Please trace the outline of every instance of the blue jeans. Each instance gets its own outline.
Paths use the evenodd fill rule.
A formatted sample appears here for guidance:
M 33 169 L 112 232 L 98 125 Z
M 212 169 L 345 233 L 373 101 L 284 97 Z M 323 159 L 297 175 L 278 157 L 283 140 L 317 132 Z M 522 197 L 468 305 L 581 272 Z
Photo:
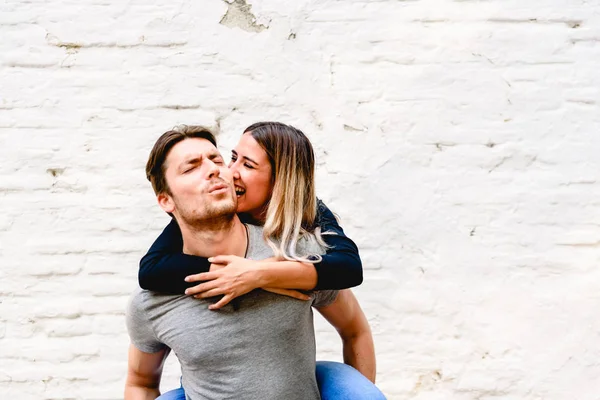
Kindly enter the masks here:
M 317 361 L 316 370 L 317 383 L 320 391 L 322 400 L 385 400 L 383 393 L 370 381 L 353 367 L 342 363 L 329 361 Z
M 342 363 L 327 361 L 318 361 L 316 364 L 316 376 L 318 385 L 322 400 L 385 400 L 385 396 L 377 387 L 354 368 Z M 185 400 L 185 393 L 182 387 L 165 393 L 155 400 Z
M 165 393 L 161 394 L 162 395 L 155 399 L 158 400 L 186 400 L 184 389 L 181 386 L 180 388 L 169 391 Z

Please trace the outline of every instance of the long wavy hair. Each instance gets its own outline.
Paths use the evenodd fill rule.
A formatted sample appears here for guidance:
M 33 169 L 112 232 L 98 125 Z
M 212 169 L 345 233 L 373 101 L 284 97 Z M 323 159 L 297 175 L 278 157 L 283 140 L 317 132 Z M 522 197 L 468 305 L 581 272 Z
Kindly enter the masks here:
M 300 238 L 313 239 L 323 247 L 327 247 L 322 239 L 320 229 L 315 223 L 317 212 L 317 202 L 314 178 L 315 174 L 315 160 L 313 148 L 309 140 L 303 132 L 289 125 L 277 122 L 258 122 L 245 129 L 244 133 L 249 133 L 266 152 L 271 166 L 273 187 L 272 194 L 267 207 L 263 233 L 266 241 L 277 257 L 281 257 L 287 260 L 313 263 L 321 261 L 321 256 L 314 254 L 297 254 L 297 245 Z

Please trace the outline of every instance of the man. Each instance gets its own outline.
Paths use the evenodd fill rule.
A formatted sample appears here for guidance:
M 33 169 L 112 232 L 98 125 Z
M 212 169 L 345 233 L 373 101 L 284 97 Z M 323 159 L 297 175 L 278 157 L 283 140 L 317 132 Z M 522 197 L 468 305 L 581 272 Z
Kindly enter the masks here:
M 133 295 L 127 313 L 127 321 L 132 343 L 129 352 L 129 365 L 125 393 L 126 400 L 153 399 L 160 395 L 159 386 L 163 362 L 171 349 L 176 353 L 182 369 L 182 383 L 190 399 L 320 399 L 315 374 L 315 341 L 311 306 L 317 308 L 338 330 L 344 341 L 344 360 L 374 380 L 374 350 L 369 328 L 364 315 L 350 291 L 322 291 L 311 294 L 311 301 L 306 302 L 260 290 L 252 291 L 217 311 L 208 310 L 211 301 L 184 296 L 163 295 L 138 289 Z M 230 254 L 257 259 L 267 258 L 272 255 L 270 248 L 263 242 L 261 228 L 242 224 L 235 213 L 236 198 L 231 175 L 216 147 L 216 142 L 211 132 L 199 127 L 184 127 L 166 133 L 159 138 L 150 155 L 148 170 L 160 207 L 175 217 L 181 229 L 185 253 L 209 257 L 221 254 Z

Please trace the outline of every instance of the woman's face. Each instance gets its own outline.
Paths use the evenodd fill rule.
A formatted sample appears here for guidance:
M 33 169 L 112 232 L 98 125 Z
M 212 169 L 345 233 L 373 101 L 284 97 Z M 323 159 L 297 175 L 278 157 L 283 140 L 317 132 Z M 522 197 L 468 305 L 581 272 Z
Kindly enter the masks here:
M 254 219 L 260 222 L 264 222 L 267 203 L 271 196 L 273 185 L 272 178 L 272 169 L 267 155 L 263 148 L 257 143 L 250 133 L 246 132 L 242 136 L 238 144 L 232 152 L 231 160 L 229 167 L 233 173 L 234 183 L 238 202 L 237 209 L 237 213 L 247 213 Z

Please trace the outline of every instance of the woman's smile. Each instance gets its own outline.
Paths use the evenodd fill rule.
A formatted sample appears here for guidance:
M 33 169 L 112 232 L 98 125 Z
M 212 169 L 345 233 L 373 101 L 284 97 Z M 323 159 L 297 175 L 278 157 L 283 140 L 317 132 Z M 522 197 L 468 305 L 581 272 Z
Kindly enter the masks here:
M 237 146 L 232 152 L 231 160 L 229 167 L 233 174 L 235 191 L 238 202 L 237 212 L 247 213 L 257 220 L 260 220 L 271 195 L 273 185 L 272 178 L 272 170 L 270 161 L 266 152 L 256 141 L 249 132 L 242 135 Z

